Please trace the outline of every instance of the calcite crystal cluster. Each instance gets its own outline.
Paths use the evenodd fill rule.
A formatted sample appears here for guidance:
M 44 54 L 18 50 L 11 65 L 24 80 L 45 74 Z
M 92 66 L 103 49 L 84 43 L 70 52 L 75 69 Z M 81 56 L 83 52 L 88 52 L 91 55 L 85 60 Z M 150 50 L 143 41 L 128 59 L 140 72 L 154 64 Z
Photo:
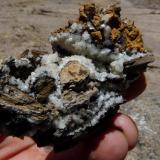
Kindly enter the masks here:
M 77 143 L 84 137 L 93 133 L 101 127 L 104 121 L 109 120 L 117 111 L 119 107 L 125 100 L 122 96 L 129 84 L 137 78 L 141 73 L 145 71 L 147 64 L 153 61 L 153 56 L 147 53 L 144 48 L 141 34 L 133 22 L 126 19 L 122 20 L 120 16 L 120 8 L 115 6 L 111 6 L 107 9 L 99 8 L 93 4 L 85 4 L 80 7 L 78 20 L 73 21 L 69 21 L 67 26 L 59 29 L 51 34 L 48 40 L 52 43 L 53 52 L 51 53 L 42 50 L 28 49 L 17 58 L 10 57 L 1 61 L 0 72 L 0 132 L 9 135 L 21 136 L 26 135 L 30 136 L 41 146 L 48 145 L 52 145 L 55 151 L 61 151 Z

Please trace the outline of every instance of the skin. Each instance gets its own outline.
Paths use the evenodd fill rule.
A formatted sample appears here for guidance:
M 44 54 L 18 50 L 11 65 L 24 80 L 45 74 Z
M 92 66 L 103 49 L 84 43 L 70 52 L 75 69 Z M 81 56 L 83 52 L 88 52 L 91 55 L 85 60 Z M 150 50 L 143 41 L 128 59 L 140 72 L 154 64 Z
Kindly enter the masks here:
M 112 119 L 110 123 L 106 122 L 106 131 L 95 137 L 91 137 L 77 145 L 73 148 L 60 153 L 54 153 L 51 147 L 43 147 L 39 148 L 32 139 L 28 137 L 24 137 L 23 139 L 18 139 L 20 138 L 10 136 L 6 137 L 1 135 L 0 138 L 0 160 L 29 160 L 123 160 L 126 156 L 129 150 L 134 148 L 138 140 L 138 131 L 136 126 L 132 119 L 126 115 L 121 113 L 117 113 Z M 130 100 L 136 97 L 143 92 L 146 86 L 144 75 L 142 75 L 138 80 L 133 83 L 124 96 L 126 100 Z

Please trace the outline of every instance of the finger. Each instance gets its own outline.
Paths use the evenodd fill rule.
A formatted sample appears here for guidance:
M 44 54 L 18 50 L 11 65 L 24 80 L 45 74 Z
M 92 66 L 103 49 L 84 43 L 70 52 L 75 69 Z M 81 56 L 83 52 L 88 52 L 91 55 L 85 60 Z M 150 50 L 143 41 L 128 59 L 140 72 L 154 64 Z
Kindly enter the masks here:
M 25 137 L 23 138 L 25 139 L 15 138 L 17 137 L 8 136 L 10 137 L 6 137 L 5 140 L 2 141 L 2 143 L 0 143 L 0 160 L 4 160 L 8 159 L 13 156 L 26 149 L 34 144 L 34 142 L 31 138 Z
M 12 160 L 46 160 L 46 158 L 48 154 L 49 150 L 48 152 L 45 148 L 41 148 L 37 147 L 36 143 L 35 145 L 30 146 L 30 147 L 25 150 L 24 150 L 18 154 L 14 156 L 11 158 L 9 159 Z
M 89 158 L 91 160 L 121 160 L 125 158 L 127 154 L 128 150 L 128 143 L 126 138 L 122 132 L 118 130 L 114 129 L 110 129 L 107 133 L 104 134 L 102 139 L 99 142 L 99 139 L 95 145 L 94 143 L 94 149 L 90 151 Z
M 126 115 L 120 113 L 116 114 L 113 118 L 112 122 L 112 126 L 122 131 L 126 137 L 128 142 L 129 150 L 133 149 L 137 143 L 138 139 L 138 130 L 135 124 L 131 118 L 130 118 Z
M 144 74 L 142 74 L 137 80 L 130 84 L 130 86 L 127 90 L 124 96 L 124 98 L 128 101 L 129 101 L 140 95 L 145 89 L 146 87 L 146 82 Z

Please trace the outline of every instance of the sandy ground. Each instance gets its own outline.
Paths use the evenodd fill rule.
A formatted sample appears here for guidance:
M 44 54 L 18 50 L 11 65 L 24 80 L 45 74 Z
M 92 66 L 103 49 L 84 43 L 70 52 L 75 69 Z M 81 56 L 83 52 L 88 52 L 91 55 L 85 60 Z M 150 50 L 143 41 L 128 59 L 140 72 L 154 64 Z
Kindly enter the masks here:
M 160 9 L 160 1 L 158 0 L 128 0 L 131 2 L 137 6 L 135 7 L 143 8 L 158 9 Z
M 160 79 L 160 57 L 159 53 L 160 49 L 160 9 L 160 1 L 158 0 L 150 1 L 152 0 L 143 0 L 141 1 L 135 0 L 133 5 L 130 0 L 121 0 L 122 14 L 124 17 L 128 17 L 134 20 L 136 24 L 141 30 L 144 36 L 144 40 L 146 48 L 155 54 L 156 60 L 150 67 L 148 71 L 145 75 L 148 83 L 147 87 L 143 94 L 131 101 L 121 107 L 122 112 L 129 114 L 133 118 L 137 124 L 140 132 L 139 141 L 137 146 L 134 150 L 130 152 L 126 159 L 129 160 L 159 160 L 160 154 L 160 93 L 160 89 L 159 85 Z M 51 47 L 48 41 L 48 37 L 50 32 L 61 26 L 65 25 L 68 19 L 72 19 L 78 15 L 79 4 L 83 2 L 82 0 L 11 0 L 0 0 L 0 57 L 3 58 L 9 55 L 13 55 L 14 56 L 20 54 L 24 49 L 32 47 L 39 47 L 46 48 L 51 51 Z M 105 0 L 100 0 L 96 2 L 103 6 L 107 5 Z M 111 3 L 117 0 L 107 0 Z

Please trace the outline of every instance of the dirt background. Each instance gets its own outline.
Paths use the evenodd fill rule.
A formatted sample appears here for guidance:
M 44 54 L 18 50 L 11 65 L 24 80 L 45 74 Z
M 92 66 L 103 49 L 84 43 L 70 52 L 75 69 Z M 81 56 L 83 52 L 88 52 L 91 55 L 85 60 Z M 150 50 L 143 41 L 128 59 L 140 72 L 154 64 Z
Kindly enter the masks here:
M 135 7 L 143 8 L 158 9 L 160 9 L 160 1 L 158 0 L 136 0 L 132 1 L 134 0 L 128 0 L 131 2 L 137 6 Z
M 155 55 L 156 61 L 152 64 L 150 66 L 148 70 L 145 74 L 147 82 L 147 87 L 145 91 L 140 96 L 124 105 L 121 107 L 121 111 L 131 116 L 135 121 L 139 129 L 139 141 L 136 148 L 127 155 L 126 160 L 160 160 L 160 88 L 159 84 L 160 80 L 160 54 L 159 56 L 160 48 L 160 0 L 120 0 L 100 0 L 96 2 L 100 5 L 105 6 L 109 3 L 114 2 L 119 2 L 122 8 L 122 13 L 123 17 L 128 17 L 134 20 L 136 25 L 139 27 L 144 36 L 144 40 L 146 48 Z M 46 48 L 51 51 L 51 47 L 48 41 L 48 37 L 50 32 L 61 26 L 65 25 L 68 20 L 73 18 L 77 16 L 78 12 L 79 4 L 87 1 L 77 0 L 8 0 L 0 0 L 0 58 L 8 57 L 6 56 L 11 55 L 15 56 L 19 54 L 27 48 L 34 47 L 39 47 Z

